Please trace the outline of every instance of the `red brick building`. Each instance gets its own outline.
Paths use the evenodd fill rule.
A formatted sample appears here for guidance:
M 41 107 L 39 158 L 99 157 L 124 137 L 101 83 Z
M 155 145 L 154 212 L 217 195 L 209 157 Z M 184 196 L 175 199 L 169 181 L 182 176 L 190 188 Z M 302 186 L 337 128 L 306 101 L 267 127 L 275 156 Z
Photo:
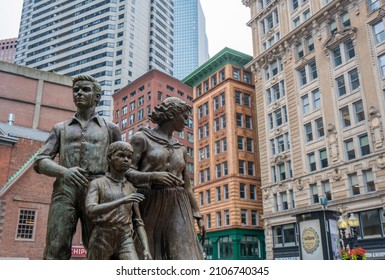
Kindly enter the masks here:
M 0 61 L 9 62 L 9 63 L 13 63 L 15 55 L 17 44 L 17 38 L 9 38 L 11 39 L 6 39 L 0 40 Z
M 66 119 L 73 115 L 76 109 L 72 100 L 72 81 L 70 77 L 33 69 L 0 61 L 0 122 L 7 123 L 9 114 L 14 114 L 15 117 L 14 124 L 19 126 L 32 128 L 50 132 L 53 124 Z
M 141 127 L 153 127 L 156 125 L 151 123 L 147 116 L 153 111 L 155 106 L 159 104 L 167 97 L 178 97 L 192 106 L 192 88 L 184 84 L 175 78 L 157 70 L 151 70 L 134 81 L 129 85 L 125 87 L 113 94 L 114 106 L 114 114 L 113 121 L 118 124 L 122 132 L 122 141 L 129 141 L 134 134 Z M 191 174 L 192 186 L 193 184 L 193 122 L 191 114 L 188 124 L 183 132 L 174 135 L 186 148 L 189 154 L 188 163 L 188 168 Z

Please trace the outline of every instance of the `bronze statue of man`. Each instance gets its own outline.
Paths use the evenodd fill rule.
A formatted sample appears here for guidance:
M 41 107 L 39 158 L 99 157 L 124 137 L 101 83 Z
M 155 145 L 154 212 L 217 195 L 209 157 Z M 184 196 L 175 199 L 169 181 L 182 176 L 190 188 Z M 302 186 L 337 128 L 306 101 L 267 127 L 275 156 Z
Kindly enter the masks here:
M 85 210 L 85 199 L 88 187 L 90 181 L 104 175 L 107 170 L 107 150 L 110 143 L 120 140 L 121 136 L 118 126 L 111 122 L 99 116 L 94 110 L 101 97 L 101 86 L 92 76 L 80 75 L 73 79 L 73 100 L 78 110 L 73 117 L 65 121 L 55 124 L 48 138 L 37 156 L 34 167 L 37 172 L 52 177 L 56 177 L 54 184 L 48 217 L 46 241 L 46 246 L 44 252 L 44 259 L 70 259 L 72 241 L 79 218 L 82 226 L 82 241 L 87 250 L 92 228 L 92 223 Z M 59 163 L 54 162 L 55 156 L 59 154 Z

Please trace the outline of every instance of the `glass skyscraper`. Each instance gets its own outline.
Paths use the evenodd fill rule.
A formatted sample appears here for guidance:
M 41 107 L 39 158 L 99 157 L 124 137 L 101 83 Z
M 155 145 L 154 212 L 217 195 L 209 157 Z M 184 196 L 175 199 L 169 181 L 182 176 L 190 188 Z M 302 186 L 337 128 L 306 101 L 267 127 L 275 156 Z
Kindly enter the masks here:
M 209 59 L 208 48 L 208 41 L 206 33 L 205 17 L 199 0 L 174 0 L 175 21 L 174 28 L 174 77 L 181 79 L 185 77 L 198 67 Z
M 59 0 L 24 0 L 15 60 L 17 64 L 70 76 L 81 74 L 88 74 L 98 79 L 102 86 L 102 99 L 98 107 L 99 114 L 110 118 L 111 112 L 111 95 L 118 90 L 152 69 L 158 69 L 170 75 L 174 74 L 174 63 L 173 59 L 174 43 L 174 0 L 81 0 L 77 1 Z

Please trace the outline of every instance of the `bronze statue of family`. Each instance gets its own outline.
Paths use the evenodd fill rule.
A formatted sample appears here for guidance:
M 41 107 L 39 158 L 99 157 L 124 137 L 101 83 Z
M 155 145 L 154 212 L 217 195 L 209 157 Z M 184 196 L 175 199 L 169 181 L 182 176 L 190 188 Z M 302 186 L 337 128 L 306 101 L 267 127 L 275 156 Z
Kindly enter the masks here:
M 157 127 L 143 129 L 135 134 L 129 143 L 122 142 L 119 126 L 99 116 L 95 110 L 101 96 L 101 86 L 92 76 L 80 75 L 73 79 L 73 100 L 77 108 L 75 115 L 69 119 L 54 125 L 45 143 L 39 152 L 34 165 L 36 172 L 55 178 L 49 211 L 44 259 L 71 259 L 72 240 L 79 218 L 82 226 L 82 240 L 87 252 L 87 259 L 114 259 L 199 260 L 203 259 L 203 252 L 195 230 L 194 219 L 203 235 L 205 229 L 186 169 L 187 155 L 186 148 L 173 137 L 173 133 L 182 131 L 192 107 L 179 98 L 169 97 L 156 107 L 149 118 Z M 59 161 L 54 160 L 58 154 Z

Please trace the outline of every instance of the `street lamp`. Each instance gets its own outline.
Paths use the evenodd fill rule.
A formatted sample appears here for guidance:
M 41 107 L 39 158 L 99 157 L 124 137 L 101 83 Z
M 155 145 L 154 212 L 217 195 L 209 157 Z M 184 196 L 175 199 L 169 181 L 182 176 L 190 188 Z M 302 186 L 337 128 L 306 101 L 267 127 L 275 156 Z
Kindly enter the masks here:
M 341 215 L 337 223 L 338 223 L 338 227 L 341 232 L 343 242 L 343 246 L 345 250 L 349 245 L 349 249 L 353 249 L 353 248 L 357 247 L 357 228 L 359 225 L 359 221 L 357 217 L 352 213 L 350 213 L 349 217 L 346 221 Z M 349 225 L 350 230 L 350 234 L 346 234 L 346 230 Z

